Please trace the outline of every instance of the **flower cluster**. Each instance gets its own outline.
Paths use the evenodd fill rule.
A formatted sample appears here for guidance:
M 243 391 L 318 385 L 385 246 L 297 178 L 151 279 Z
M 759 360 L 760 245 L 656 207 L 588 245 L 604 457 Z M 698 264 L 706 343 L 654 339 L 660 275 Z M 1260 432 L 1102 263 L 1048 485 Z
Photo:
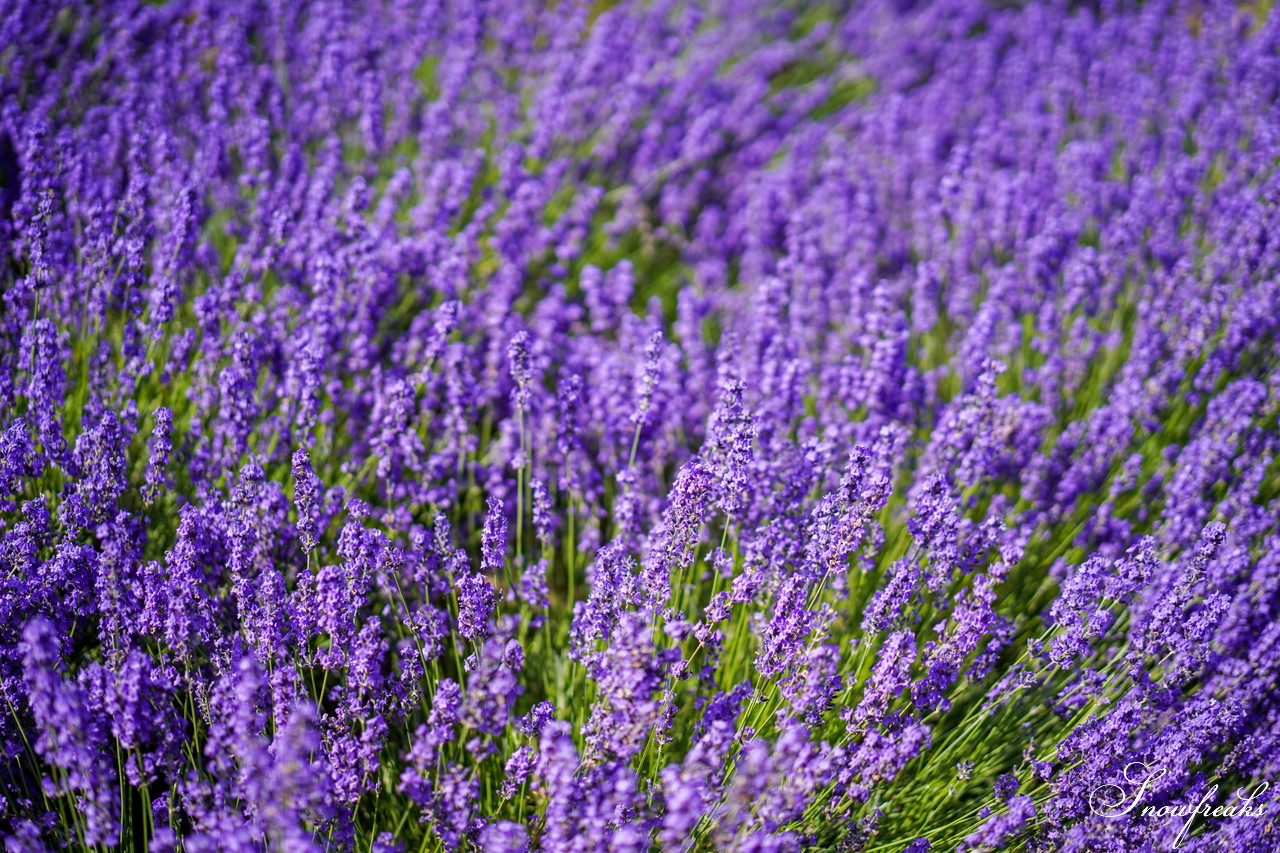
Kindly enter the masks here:
M 1274 792 L 1253 817 L 1203 816 L 1188 830 L 1152 809 L 1099 810 L 1097 793 L 1148 767 L 1144 806 L 1176 806 L 1210 791 L 1280 784 L 1280 16 L 1269 3 L 1113 2 L 687 2 L 113 0 L 100 3 L 8 3 L 0 20 L 0 833 L 7 850 L 688 851 L 909 850 L 1272 851 L 1280 834 Z

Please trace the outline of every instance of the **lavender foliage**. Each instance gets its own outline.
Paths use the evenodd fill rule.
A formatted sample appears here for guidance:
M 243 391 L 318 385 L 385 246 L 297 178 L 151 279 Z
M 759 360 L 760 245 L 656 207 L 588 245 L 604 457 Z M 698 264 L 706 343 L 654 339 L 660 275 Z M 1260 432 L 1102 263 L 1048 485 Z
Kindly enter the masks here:
M 6 850 L 711 851 L 1274 851 L 1280 837 L 1280 63 L 1280 15 L 1269 2 L 932 0 L 671 2 L 112 1 L 0 3 L 0 833 Z

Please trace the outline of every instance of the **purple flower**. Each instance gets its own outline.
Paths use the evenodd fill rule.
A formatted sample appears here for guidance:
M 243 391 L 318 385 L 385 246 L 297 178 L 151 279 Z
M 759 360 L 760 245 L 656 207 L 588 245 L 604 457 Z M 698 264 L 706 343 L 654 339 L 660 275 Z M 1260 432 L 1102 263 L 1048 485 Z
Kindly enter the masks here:
M 553 534 L 554 524 L 551 502 L 545 483 L 541 479 L 535 478 L 530 481 L 532 504 L 532 519 L 537 538 L 543 548 L 551 548 L 554 544 Z
M 992 817 L 977 831 L 965 837 L 963 844 L 965 850 L 986 850 L 1005 847 L 1011 838 L 1021 831 L 1036 814 L 1036 809 L 1031 797 L 1024 795 L 1011 798 L 1008 803 L 1008 811 Z
M 170 481 L 165 471 L 168 465 L 173 446 L 171 442 L 172 430 L 172 413 L 169 409 L 162 407 L 156 410 L 154 416 L 155 422 L 150 443 L 150 457 L 145 477 L 144 498 L 148 504 L 154 502 L 162 489 L 166 487 Z
M 695 459 L 681 469 L 672 487 L 668 506 L 662 517 L 662 522 L 654 536 L 650 551 L 644 562 L 640 576 L 640 592 L 643 606 L 650 611 L 660 611 L 669 599 L 672 574 L 690 564 L 692 558 L 691 549 L 699 533 L 712 496 L 712 478 L 704 465 Z
M 487 502 L 488 510 L 484 520 L 482 544 L 481 572 L 500 575 L 505 565 L 506 557 L 507 522 L 502 502 L 495 497 L 490 497 Z
M 530 746 L 522 746 L 508 759 L 504 768 L 505 776 L 499 795 L 504 799 L 511 799 L 527 781 L 534 767 L 536 759 L 536 752 Z
M 1005 774 L 996 779 L 994 789 L 997 798 L 1004 801 L 1009 801 L 1019 788 L 1019 780 L 1012 774 Z
M 528 832 L 523 825 L 509 821 L 500 821 L 486 827 L 481 833 L 479 841 L 481 849 L 486 853 L 525 853 L 529 848 Z
M 785 581 L 778 592 L 772 615 L 765 627 L 760 642 L 755 664 L 760 673 L 766 677 L 775 677 L 797 663 L 803 652 L 803 645 L 812 630 L 815 613 L 808 608 L 807 601 L 809 586 L 804 577 L 797 575 Z
M 488 635 L 490 631 L 490 621 L 495 608 L 496 596 L 493 588 L 487 578 L 480 574 L 470 573 L 459 577 L 454 584 L 458 603 L 458 635 L 464 639 L 476 641 Z
M 84 819 L 84 841 L 88 844 L 116 844 L 119 836 L 117 777 L 115 768 L 109 759 L 113 749 L 108 740 L 106 721 L 92 712 L 81 690 L 63 677 L 61 657 L 53 625 L 43 618 L 28 623 L 22 634 L 23 676 L 27 691 L 27 700 L 38 731 L 34 744 L 37 754 L 61 772 L 51 794 L 75 794 Z
M 531 392 L 529 387 L 530 379 L 530 359 L 529 336 L 527 332 L 519 331 L 512 336 L 508 351 L 509 366 L 512 379 L 516 387 L 512 394 L 512 405 L 519 410 L 524 410 L 528 408 Z
M 294 491 L 294 501 L 298 518 L 297 525 L 298 533 L 304 553 L 309 553 L 314 550 L 317 544 L 317 527 L 314 519 L 320 483 L 312 469 L 308 453 L 304 448 L 294 452 L 292 459 L 292 471 L 295 482 Z
M 635 406 L 631 414 L 631 421 L 638 429 L 642 428 L 648 423 L 652 403 L 660 378 L 662 356 L 666 343 L 661 330 L 655 330 L 651 336 L 644 350 L 643 366 L 635 381 Z

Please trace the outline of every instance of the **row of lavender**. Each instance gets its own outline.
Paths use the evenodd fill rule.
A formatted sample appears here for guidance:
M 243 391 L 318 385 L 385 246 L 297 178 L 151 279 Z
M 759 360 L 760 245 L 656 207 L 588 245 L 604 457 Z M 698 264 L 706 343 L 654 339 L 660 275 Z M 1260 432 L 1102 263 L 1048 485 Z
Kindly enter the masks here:
M 240 2 L 57 4 L 0 2 L 0 778 L 0 827 L 7 849 L 640 851 L 850 849 L 1273 850 L 1280 755 L 1280 357 L 1280 17 L 1261 4 L 1144 4 L 842 3 Z M 1226 802 L 1242 787 L 1258 815 L 1170 817 L 1182 803 Z

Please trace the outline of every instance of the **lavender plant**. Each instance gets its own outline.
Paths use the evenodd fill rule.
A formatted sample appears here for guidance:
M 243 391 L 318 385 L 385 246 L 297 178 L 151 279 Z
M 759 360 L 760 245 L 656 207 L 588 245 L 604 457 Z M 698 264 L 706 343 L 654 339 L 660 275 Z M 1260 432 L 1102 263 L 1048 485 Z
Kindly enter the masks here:
M 673 2 L 130 0 L 71 4 L 9 0 L 0 4 L 0 828 L 6 850 L 573 851 L 1276 851 L 1280 741 L 1280 20 L 1269 2 Z

